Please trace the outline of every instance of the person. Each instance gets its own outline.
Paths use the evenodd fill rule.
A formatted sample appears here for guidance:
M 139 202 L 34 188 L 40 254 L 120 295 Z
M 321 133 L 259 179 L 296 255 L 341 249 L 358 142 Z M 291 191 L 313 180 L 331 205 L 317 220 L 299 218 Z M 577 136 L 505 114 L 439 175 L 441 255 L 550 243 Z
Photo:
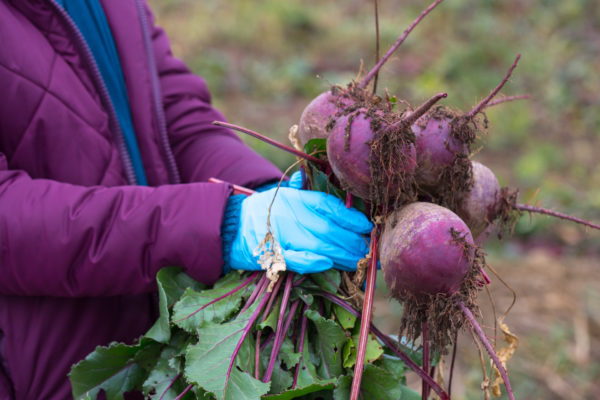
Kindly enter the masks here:
M 147 330 L 157 318 L 156 273 L 162 266 L 180 266 L 193 278 L 210 285 L 229 269 L 259 269 L 252 251 L 265 233 L 268 206 L 274 195 L 274 188 L 250 196 L 232 195 L 232 184 L 264 189 L 281 178 L 280 170 L 248 148 L 234 133 L 211 123 L 225 118 L 213 107 L 205 82 L 172 55 L 166 33 L 155 25 L 153 15 L 145 0 L 0 0 L 0 249 L 0 399 L 71 399 L 68 373 L 72 364 L 84 358 L 96 347 L 114 341 L 132 343 Z M 305 274 L 331 268 L 352 269 L 367 250 L 365 236 L 373 226 L 360 212 L 346 208 L 334 196 L 302 190 L 293 185 L 278 191 L 271 216 L 273 232 L 282 245 L 288 269 Z M 207 183 L 212 176 L 226 183 Z

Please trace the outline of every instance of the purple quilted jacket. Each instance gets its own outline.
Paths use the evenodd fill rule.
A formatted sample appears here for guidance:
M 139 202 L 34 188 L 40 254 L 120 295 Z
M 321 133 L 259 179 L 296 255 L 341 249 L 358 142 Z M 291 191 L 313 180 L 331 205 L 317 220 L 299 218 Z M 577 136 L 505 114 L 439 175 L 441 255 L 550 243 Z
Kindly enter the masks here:
M 150 187 L 129 186 L 134 178 L 112 107 L 89 52 L 72 21 L 50 0 L 0 0 L 0 399 L 68 399 L 72 397 L 67 375 L 71 365 L 99 346 L 114 341 L 131 342 L 150 327 L 156 318 L 155 275 L 162 266 L 179 265 L 195 278 L 210 285 L 221 274 L 222 262 L 220 227 L 230 187 L 224 184 L 203 183 L 210 177 L 251 187 L 279 177 L 280 171 L 250 150 L 233 133 L 210 124 L 224 117 L 211 107 L 206 84 L 172 56 L 165 32 L 153 25 L 153 17 L 143 0 L 101 0 L 119 52 L 142 157 Z

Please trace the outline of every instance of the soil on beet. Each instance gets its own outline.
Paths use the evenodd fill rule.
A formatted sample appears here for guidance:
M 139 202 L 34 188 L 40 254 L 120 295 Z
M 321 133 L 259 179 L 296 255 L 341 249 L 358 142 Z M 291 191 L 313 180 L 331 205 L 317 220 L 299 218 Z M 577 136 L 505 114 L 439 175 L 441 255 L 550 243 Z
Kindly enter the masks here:
M 371 176 L 369 188 L 369 202 L 371 206 L 370 215 L 375 216 L 388 214 L 404 205 L 417 200 L 417 193 L 414 175 L 414 156 L 411 152 L 415 144 L 415 136 L 409 126 L 401 124 L 396 127 L 389 127 L 402 120 L 402 112 L 393 112 L 393 104 L 377 95 L 373 95 L 369 89 L 362 89 L 351 83 L 344 90 L 337 87 L 332 87 L 332 93 L 338 97 L 336 101 L 339 111 L 328 123 L 326 129 L 331 130 L 339 117 L 348 116 L 345 131 L 345 147 L 347 151 L 352 133 L 351 127 L 353 119 L 359 112 L 364 113 L 370 121 L 371 130 L 375 133 L 371 141 L 365 144 L 370 147 L 369 167 Z
M 466 146 L 467 153 L 454 152 L 454 157 L 450 166 L 442 171 L 438 179 L 438 183 L 435 194 L 428 190 L 421 188 L 422 193 L 432 197 L 432 201 L 452 210 L 457 210 L 464 194 L 471 190 L 473 186 L 473 176 L 472 165 L 470 160 L 471 152 L 471 148 L 477 138 L 484 133 L 486 127 L 479 122 L 478 118 L 467 118 L 460 112 L 445 106 L 436 106 L 431 111 L 426 118 L 422 118 L 418 123 L 424 129 L 429 118 L 440 120 L 450 120 L 451 136 L 459 142 Z
M 500 194 L 500 203 L 499 212 L 496 221 L 496 223 L 499 239 L 506 235 L 512 235 L 517 222 L 522 215 L 522 212 L 516 208 L 517 200 L 518 202 L 519 190 L 517 189 L 513 189 L 506 187 L 502 187 Z

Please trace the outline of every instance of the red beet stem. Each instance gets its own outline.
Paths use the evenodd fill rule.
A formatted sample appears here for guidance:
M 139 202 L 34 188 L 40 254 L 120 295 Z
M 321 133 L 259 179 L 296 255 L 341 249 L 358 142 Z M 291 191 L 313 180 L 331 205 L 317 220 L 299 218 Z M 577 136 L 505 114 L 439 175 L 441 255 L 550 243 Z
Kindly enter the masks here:
M 272 306 L 276 298 L 282 283 L 284 281 L 283 277 L 279 277 L 273 289 L 271 297 L 268 304 L 267 305 L 263 314 L 262 322 L 263 321 L 265 321 L 269 314 Z
M 380 331 L 372 322 L 370 325 L 370 329 L 372 333 L 413 371 L 422 379 L 426 381 L 442 400 L 450 400 L 450 398 L 446 392 L 420 367 L 407 355 L 397 347 L 395 341 L 385 334 Z M 346 310 L 356 317 L 360 317 L 360 312 L 356 310 L 346 301 L 330 293 L 323 291 L 318 291 L 313 293 L 321 296 L 338 305 Z
M 279 290 L 284 279 L 281 276 L 277 281 L 271 295 L 268 303 L 263 314 L 262 321 L 263 322 L 267 319 L 274 301 L 277 297 Z M 259 375 L 260 359 L 260 342 L 262 334 L 262 330 L 258 330 L 256 336 L 256 340 L 255 365 L 255 378 L 260 379 Z
M 489 284 L 488 285 L 492 282 L 491 281 L 489 277 L 485 271 L 481 267 L 480 271 L 482 275 L 483 279 L 484 277 L 485 284 Z
M 492 92 L 470 111 L 464 116 L 468 119 L 471 119 L 484 108 L 489 102 L 501 89 L 506 83 L 510 77 L 513 71 L 516 67 L 519 60 L 522 55 L 518 54 L 515 59 L 502 81 L 500 82 Z
M 242 344 L 250 330 L 252 329 L 256 320 L 265 306 L 272 294 L 268 292 L 264 293 L 265 286 L 263 290 L 264 295 L 257 307 L 251 315 L 242 332 L 242 334 L 233 352 L 230 360 L 223 391 L 223 396 L 225 393 L 225 391 L 228 384 L 232 369 L 235 363 L 235 359 L 242 345 Z
M 193 388 L 193 384 L 191 384 L 187 386 L 182 393 L 181 393 L 173 400 L 178 400 L 182 399 L 185 394 L 186 394 Z
M 260 346 L 260 351 L 263 351 L 270 342 L 274 340 L 275 334 L 274 332 L 270 332 L 265 341 L 262 342 Z
M 270 381 L 277 357 L 279 349 L 285 335 L 284 328 L 284 318 L 291 292 L 294 274 L 288 272 L 287 275 L 281 303 L 276 330 L 276 334 L 268 366 L 261 381 L 266 382 Z
M 409 126 L 412 125 L 434 105 L 440 100 L 447 97 L 447 93 L 443 92 L 435 95 L 421 105 L 409 115 L 393 125 L 394 127 L 399 125 L 404 124 Z
M 375 30 L 375 61 L 377 65 L 380 59 L 380 36 L 379 21 L 378 4 L 378 0 L 373 0 L 374 6 Z M 376 73 L 374 77 L 373 84 L 373 93 L 376 93 L 377 89 L 378 77 L 378 73 Z
M 451 396 L 451 390 L 454 371 L 455 362 L 457 353 L 457 346 L 458 332 L 456 332 L 454 336 L 453 348 L 451 362 L 449 374 L 448 387 L 448 395 Z
M 262 331 L 259 330 L 257 334 L 255 345 L 255 374 L 254 378 L 258 380 L 259 379 L 260 379 L 259 373 L 260 365 L 260 354 L 261 344 L 260 340 L 262 332 Z
M 300 278 L 295 282 L 294 281 L 293 287 L 296 287 L 300 285 L 307 279 L 308 279 L 307 276 L 303 276 Z
M 269 281 L 269 280 L 266 275 L 267 274 L 263 274 L 256 286 L 252 294 L 246 302 L 244 306 L 239 313 L 240 314 L 247 310 L 254 302 L 258 296 L 259 298 L 264 292 L 267 288 Z
M 431 366 L 429 374 L 432 378 L 433 377 L 435 376 L 436 366 L 434 365 L 432 366 Z M 428 400 L 429 396 L 431 390 L 429 386 L 427 389 L 426 399 L 427 398 Z
M 470 323 L 474 331 L 486 349 L 488 353 L 492 359 L 500 374 L 503 380 L 506 387 L 507 392 L 509 399 L 514 400 L 514 396 L 508 377 L 507 373 L 504 367 L 498 358 L 496 353 L 492 347 L 484 332 L 482 330 L 472 313 L 466 305 L 461 301 L 457 299 L 457 303 L 463 313 Z
M 274 146 L 297 156 L 303 158 L 316 164 L 326 165 L 328 163 L 326 161 L 319 159 L 295 149 L 291 147 L 276 141 L 263 135 L 259 133 L 243 127 L 236 125 L 220 121 L 213 121 L 213 125 L 221 126 L 241 132 L 247 134 Z
M 164 390 L 159 399 L 160 400 L 162 400 L 167 392 L 174 384 L 179 378 L 181 375 L 181 373 L 178 373 L 174 378 Z
M 266 382 L 270 380 L 275 366 L 278 355 L 286 335 L 293 320 L 295 316 L 300 300 L 298 299 L 293 302 L 289 309 L 288 315 L 284 323 L 282 328 L 277 331 L 275 336 L 271 358 L 266 373 L 268 373 L 264 379 L 263 377 L 263 381 Z
M 379 235 L 377 226 L 371 233 L 371 243 L 370 250 L 371 258 L 367 272 L 366 284 L 360 330 L 359 341 L 357 351 L 357 356 L 351 389 L 350 400 L 357 400 L 360 392 L 360 386 L 363 370 L 370 325 L 373 303 L 377 270 L 377 252 Z
M 589 221 L 574 217 L 561 213 L 551 210 L 539 207 L 523 204 L 517 204 L 516 208 L 523 211 L 533 212 L 547 215 L 566 220 L 581 224 L 592 228 L 600 230 L 600 225 L 593 223 Z
M 348 191 L 346 194 L 346 199 L 345 204 L 346 208 L 351 208 L 353 205 L 353 198 L 352 194 Z
M 296 387 L 299 371 L 303 360 L 304 338 L 306 333 L 307 325 L 307 318 L 305 312 L 311 307 L 306 303 L 302 311 L 302 317 L 300 333 L 300 341 L 298 349 L 298 353 L 300 354 L 300 360 L 296 367 L 293 383 L 291 388 L 293 389 Z
M 187 316 L 175 322 L 183 321 L 193 316 L 207 307 L 235 293 L 243 288 L 249 284 L 258 274 L 258 272 L 255 272 L 251 275 L 243 282 L 238 286 L 232 290 L 221 296 L 213 300 L 199 308 L 195 311 Z
M 422 333 L 423 347 L 422 351 L 423 367 L 424 371 L 429 371 L 430 367 L 429 358 L 429 346 L 428 331 L 428 327 L 427 322 L 422 322 Z M 422 380 L 422 400 L 427 400 L 429 390 L 429 386 L 426 381 Z
M 404 41 L 410 33 L 421 21 L 426 15 L 434 9 L 437 5 L 444 0 L 437 0 L 433 3 L 417 17 L 390 48 L 384 55 L 368 73 L 358 85 L 359 88 L 363 88 L 367 86 L 384 64 Z
M 530 99 L 532 95 L 526 94 L 524 95 L 508 96 L 498 99 L 489 102 L 486 107 L 487 108 L 503 103 L 517 100 L 526 99 Z

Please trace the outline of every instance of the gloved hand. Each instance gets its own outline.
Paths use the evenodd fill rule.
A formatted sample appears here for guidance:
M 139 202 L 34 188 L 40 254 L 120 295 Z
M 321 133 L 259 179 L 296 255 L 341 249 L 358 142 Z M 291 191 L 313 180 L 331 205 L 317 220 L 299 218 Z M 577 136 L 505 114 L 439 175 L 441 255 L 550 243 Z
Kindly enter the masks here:
M 302 189 L 303 179 L 303 171 L 299 170 L 298 170 L 291 175 L 289 180 L 288 183 L 288 187 L 299 189 Z
M 354 270 L 359 259 L 364 257 L 368 252 L 368 234 L 373 226 L 365 215 L 354 209 L 348 209 L 340 199 L 321 192 L 300 190 L 288 187 L 280 187 L 271 210 L 270 220 L 272 233 L 281 246 L 288 270 L 303 274 L 321 272 L 333 267 L 342 270 Z M 247 270 L 261 270 L 253 253 L 267 233 L 267 218 L 269 207 L 275 193 L 275 188 L 264 192 L 254 194 L 242 200 L 240 225 L 236 236 L 232 244 L 230 263 L 231 268 Z

